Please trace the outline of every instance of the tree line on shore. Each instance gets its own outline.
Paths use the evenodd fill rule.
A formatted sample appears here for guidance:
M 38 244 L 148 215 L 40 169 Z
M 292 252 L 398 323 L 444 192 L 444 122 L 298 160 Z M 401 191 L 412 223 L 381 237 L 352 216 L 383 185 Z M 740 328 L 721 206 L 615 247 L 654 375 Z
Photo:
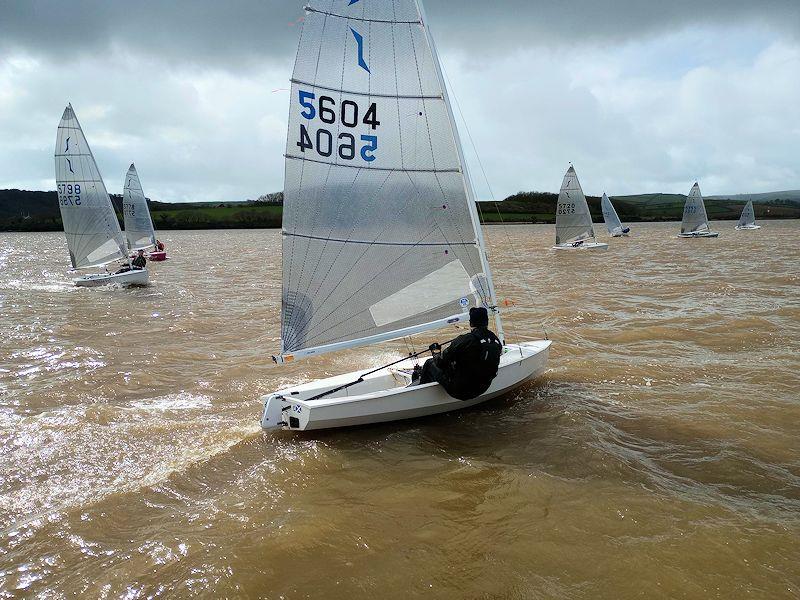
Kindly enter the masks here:
M 282 215 L 282 192 L 263 196 L 257 200 L 237 202 L 169 203 L 147 200 L 157 230 L 186 229 L 280 228 Z M 0 190 L 0 231 L 61 231 L 62 227 L 56 192 Z M 480 219 L 486 223 L 553 223 L 558 194 L 545 192 L 519 192 L 500 202 L 478 202 Z M 678 194 L 647 194 L 643 195 L 611 197 L 622 222 L 663 221 L 680 221 L 686 196 Z M 760 219 L 779 218 L 800 218 L 800 201 L 792 198 L 777 198 L 755 204 L 756 217 Z M 738 219 L 746 200 L 716 198 L 705 201 L 710 220 L 733 220 Z M 588 196 L 587 200 L 595 223 L 602 221 L 599 196 Z M 112 195 L 112 201 L 122 223 L 122 196 Z

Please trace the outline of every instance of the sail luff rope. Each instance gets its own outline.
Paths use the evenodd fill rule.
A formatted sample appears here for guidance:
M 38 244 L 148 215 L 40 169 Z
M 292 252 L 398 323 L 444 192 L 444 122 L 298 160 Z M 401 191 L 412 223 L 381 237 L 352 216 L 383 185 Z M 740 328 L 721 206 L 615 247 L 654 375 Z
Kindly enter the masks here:
M 505 235 L 511 249 L 516 268 L 520 273 L 522 270 L 522 266 L 515 246 L 512 238 L 505 228 L 506 224 L 498 207 L 495 196 L 473 138 L 470 129 L 461 109 L 458 97 L 448 76 L 442 64 L 442 71 L 450 89 L 451 95 L 457 108 L 469 140 L 481 171 L 494 206 L 504 230 Z M 533 304 L 533 292 L 525 278 L 520 278 L 526 293 Z M 515 337 L 518 337 L 518 331 L 514 322 L 509 319 L 510 325 Z M 483 212 L 481 208 L 480 203 L 476 201 L 476 206 L 483 222 Z M 546 330 L 543 321 L 540 325 L 546 338 L 547 336 Z

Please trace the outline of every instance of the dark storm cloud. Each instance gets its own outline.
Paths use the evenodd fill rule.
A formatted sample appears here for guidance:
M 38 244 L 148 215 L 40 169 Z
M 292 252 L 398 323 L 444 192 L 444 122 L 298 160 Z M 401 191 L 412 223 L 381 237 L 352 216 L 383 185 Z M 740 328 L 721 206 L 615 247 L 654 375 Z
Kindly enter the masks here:
M 70 56 L 120 50 L 153 57 L 168 63 L 192 64 L 236 70 L 275 58 L 282 60 L 294 53 L 304 2 L 300 0 L 235 0 L 223 2 L 204 0 L 146 0 L 139 2 L 111 2 L 104 0 L 0 0 L 0 50 L 22 50 L 30 54 L 62 59 Z M 481 52 L 542 44 L 618 41 L 638 38 L 693 25 L 756 23 L 794 35 L 800 34 L 800 0 L 769 0 L 755 3 L 750 0 L 627 0 L 605 1 L 499 0 L 494 2 L 446 0 L 428 0 L 425 5 L 442 45 Z
M 63 60 L 115 50 L 147 55 L 169 63 L 194 64 L 235 70 L 274 56 L 284 56 L 295 51 L 304 2 L 289 0 L 252 1 L 246 0 L 207 1 L 203 0 L 147 0 L 136 2 L 118 2 L 102 0 L 32 0 L 0 0 L 0 48 L 7 51 L 22 50 L 33 55 Z

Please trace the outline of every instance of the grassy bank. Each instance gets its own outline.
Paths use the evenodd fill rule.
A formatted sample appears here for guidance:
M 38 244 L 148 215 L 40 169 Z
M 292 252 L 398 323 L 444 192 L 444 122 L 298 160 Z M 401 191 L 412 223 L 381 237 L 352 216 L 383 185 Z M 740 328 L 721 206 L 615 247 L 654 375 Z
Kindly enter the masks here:
M 177 204 L 148 201 L 156 230 L 207 229 L 276 228 L 281 227 L 282 205 L 273 203 L 255 201 L 227 203 L 187 203 Z M 16 190 L 0 190 L 0 231 L 61 231 L 62 225 L 55 192 L 31 192 Z M 554 223 L 557 195 L 552 193 L 526 192 L 513 195 L 502 202 L 481 202 L 478 206 L 482 221 L 488 223 Z M 648 194 L 644 195 L 611 197 L 623 222 L 676 221 L 681 219 L 685 196 L 676 194 Z M 755 204 L 756 219 L 800 218 L 800 200 L 777 198 Z M 711 220 L 737 220 L 745 203 L 743 199 L 715 198 L 706 200 L 706 208 Z M 603 222 L 599 197 L 589 196 L 587 200 L 595 222 Z M 111 196 L 121 222 L 121 196 Z

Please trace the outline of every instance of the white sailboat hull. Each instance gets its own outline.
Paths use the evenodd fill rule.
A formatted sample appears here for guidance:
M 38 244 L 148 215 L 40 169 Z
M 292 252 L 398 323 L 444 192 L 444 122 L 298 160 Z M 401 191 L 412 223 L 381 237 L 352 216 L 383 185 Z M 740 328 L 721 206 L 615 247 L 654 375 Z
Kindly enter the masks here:
M 737 230 L 756 230 L 761 228 L 761 226 L 757 225 L 744 225 L 740 226 L 739 225 L 735 226 L 736 231 Z
M 448 395 L 439 383 L 410 386 L 410 370 L 420 359 L 411 359 L 364 377 L 364 381 L 346 389 L 316 400 L 304 400 L 358 379 L 363 371 L 357 371 L 285 389 L 263 396 L 264 409 L 261 422 L 262 428 L 266 430 L 282 429 L 296 431 L 325 429 L 394 421 L 426 416 L 458 410 L 479 404 L 509 392 L 545 372 L 551 341 L 542 340 L 508 345 L 501 359 L 497 377 L 485 394 L 468 401 L 460 401 Z
M 682 238 L 715 238 L 719 236 L 718 232 L 705 231 L 705 232 L 680 233 L 677 237 Z
M 112 284 L 128 286 L 144 286 L 148 284 L 149 280 L 149 275 L 148 271 L 145 267 L 144 269 L 136 269 L 118 274 L 106 273 L 90 274 L 73 280 L 75 286 L 82 287 L 95 287 Z
M 587 242 L 575 247 L 571 244 L 564 244 L 556 245 L 551 248 L 554 250 L 591 250 L 604 251 L 608 249 L 608 243 L 592 242 Z

